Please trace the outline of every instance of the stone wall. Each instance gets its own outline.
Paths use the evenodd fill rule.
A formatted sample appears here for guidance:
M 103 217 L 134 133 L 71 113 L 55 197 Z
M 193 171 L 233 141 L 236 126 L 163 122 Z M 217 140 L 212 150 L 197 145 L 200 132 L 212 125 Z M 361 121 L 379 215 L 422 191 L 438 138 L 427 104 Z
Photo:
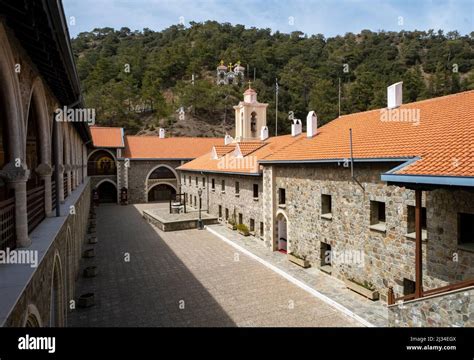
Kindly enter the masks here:
M 407 302 L 395 305 L 389 307 L 389 326 L 398 327 L 474 327 L 474 288 L 472 287 L 467 289 L 459 290 L 448 293 L 441 296 L 435 296 Z
M 352 278 L 360 282 L 370 282 L 385 296 L 387 287 L 392 285 L 397 296 L 403 295 L 403 278 L 414 281 L 415 243 L 413 239 L 406 236 L 408 223 L 408 205 L 414 205 L 414 191 L 394 186 L 388 186 L 380 181 L 380 174 L 394 167 L 394 163 L 384 164 L 356 164 L 355 177 L 362 183 L 363 189 L 350 178 L 350 169 L 342 166 L 332 165 L 280 166 L 265 167 L 263 179 L 265 202 L 263 210 L 265 219 L 266 244 L 275 249 L 277 228 L 276 218 L 278 212 L 288 217 L 288 250 L 307 258 L 313 266 L 320 267 L 322 258 L 321 243 L 331 245 L 332 275 L 340 279 Z M 427 207 L 427 240 L 423 245 L 423 287 L 427 289 L 470 278 L 474 276 L 474 253 L 459 249 L 457 242 L 457 212 L 474 213 L 474 193 L 449 190 L 435 190 L 423 193 L 423 205 Z M 371 228 L 371 201 L 384 202 L 386 211 L 386 231 L 379 231 Z M 332 218 L 321 217 L 321 194 L 332 195 Z M 279 188 L 286 188 L 286 205 L 280 209 L 276 200 Z M 363 265 L 356 261 L 359 255 Z
M 230 218 L 235 213 L 236 222 L 242 213 L 242 223 L 246 225 L 250 228 L 250 220 L 254 219 L 254 232 L 257 237 L 260 237 L 260 223 L 263 222 L 263 196 L 262 176 L 243 175 L 207 174 L 203 175 L 199 173 L 186 171 L 181 171 L 180 173 L 182 188 L 182 192 L 187 194 L 187 204 L 197 208 L 199 199 L 198 192 L 199 187 L 203 189 L 202 200 L 202 208 L 215 216 L 219 216 L 219 206 L 222 206 L 222 217 L 225 221 L 226 209 L 228 209 Z M 253 198 L 253 185 L 258 183 L 258 198 Z M 240 190 L 238 195 L 235 194 L 235 181 L 238 181 Z M 226 181 L 224 193 L 222 190 L 222 180 Z M 212 179 L 214 179 L 216 189 L 212 189 Z M 198 185 L 196 185 L 196 176 L 198 179 Z M 191 176 L 191 185 L 189 180 Z M 205 180 L 203 186 L 203 177 Z
M 128 184 L 128 195 L 129 203 L 146 203 L 148 199 L 148 193 L 147 178 L 153 169 L 161 165 L 165 165 L 175 169 L 181 165 L 181 161 L 177 160 L 132 160 L 129 161 L 129 166 L 125 177 L 125 167 L 124 160 L 119 160 L 119 180 L 120 184 Z M 175 182 L 167 180 L 163 181 L 163 183 L 168 183 L 177 187 L 179 193 L 179 178 Z
M 24 289 L 4 322 L 4 326 L 13 327 L 25 326 L 26 319 L 32 313 L 30 309 L 35 309 L 34 315 L 42 326 L 49 326 L 51 305 L 53 271 L 56 266 L 59 271 L 62 285 L 59 290 L 62 301 L 60 305 L 64 312 L 62 316 L 62 325 L 66 325 L 70 301 L 75 298 L 74 289 L 75 280 L 78 276 L 79 262 L 86 237 L 86 232 L 91 194 L 89 181 L 84 186 L 72 193 L 61 210 L 63 214 L 69 214 L 65 217 L 45 219 L 31 234 L 32 244 L 29 250 L 35 250 L 40 241 L 46 244 L 47 251 L 27 284 L 23 284 Z M 66 212 L 73 204 L 75 208 L 75 214 L 71 215 Z M 51 231 L 57 223 L 60 227 L 56 233 Z M 54 233 L 54 238 L 44 236 L 49 230 L 49 234 Z

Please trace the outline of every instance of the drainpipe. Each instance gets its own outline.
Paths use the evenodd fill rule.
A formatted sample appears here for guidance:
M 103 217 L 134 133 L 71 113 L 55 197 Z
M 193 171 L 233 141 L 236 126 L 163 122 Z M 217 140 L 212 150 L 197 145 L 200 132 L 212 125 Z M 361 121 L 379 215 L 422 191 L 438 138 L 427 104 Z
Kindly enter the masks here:
M 422 243 L 421 239 L 422 233 L 421 225 L 422 195 L 422 191 L 419 189 L 415 189 L 415 233 L 416 237 L 415 254 L 415 298 L 419 298 L 423 296 L 422 277 Z

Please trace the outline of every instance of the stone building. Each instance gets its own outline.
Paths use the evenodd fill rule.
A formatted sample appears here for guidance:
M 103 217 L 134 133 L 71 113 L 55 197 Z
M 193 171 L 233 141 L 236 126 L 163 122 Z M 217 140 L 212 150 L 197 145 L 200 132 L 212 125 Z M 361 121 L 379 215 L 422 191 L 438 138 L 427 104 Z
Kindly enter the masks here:
M 78 272 L 79 261 L 85 235 L 90 203 L 86 164 L 87 150 L 86 145 L 90 140 L 89 126 L 77 116 L 82 105 L 79 84 L 61 2 L 23 2 L 19 1 L 0 6 L 0 216 L 1 220 L 0 233 L 0 325 L 5 326 L 64 326 L 67 322 L 70 301 L 74 299 L 74 282 Z
M 287 252 L 307 260 L 310 264 L 335 277 L 357 283 L 380 293 L 382 299 L 392 304 L 395 300 L 420 301 L 425 297 L 466 290 L 474 285 L 474 173 L 472 165 L 474 136 L 473 91 L 404 105 L 388 88 L 388 101 L 392 107 L 343 116 L 318 129 L 316 113 L 310 112 L 306 121 L 307 132 L 302 134 L 302 122 L 293 120 L 291 136 L 244 140 L 239 137 L 180 167 L 183 189 L 191 203 L 196 205 L 198 189 L 202 189 L 203 207 L 226 222 L 230 214 L 237 213 L 237 223 L 243 223 L 273 251 Z M 397 319 L 405 323 L 410 316 L 398 309 Z M 236 114 L 236 128 L 238 135 L 241 118 Z M 401 93 L 401 84 L 395 84 L 397 92 Z M 251 119 L 243 118 L 248 126 Z M 255 185 L 258 194 L 251 191 Z
M 180 179 L 175 168 L 205 153 L 209 152 L 212 146 L 222 144 L 224 140 L 215 138 L 176 137 L 166 137 L 164 129 L 160 129 L 160 136 L 125 136 L 123 128 L 103 127 L 93 126 L 91 130 L 93 146 L 88 155 L 88 172 L 90 176 L 93 189 L 97 189 L 101 202 L 117 203 L 121 201 L 119 195 L 122 188 L 127 190 L 128 203 L 142 203 L 158 201 L 167 201 L 173 196 L 180 192 Z

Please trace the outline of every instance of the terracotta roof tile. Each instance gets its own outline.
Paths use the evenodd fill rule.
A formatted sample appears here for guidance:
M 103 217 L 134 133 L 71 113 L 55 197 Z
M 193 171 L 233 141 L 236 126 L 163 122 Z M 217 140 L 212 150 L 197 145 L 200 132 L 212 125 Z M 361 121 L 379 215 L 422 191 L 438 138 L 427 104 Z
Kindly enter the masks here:
M 260 172 L 258 161 L 263 158 L 281 148 L 298 140 L 302 136 L 294 137 L 290 135 L 286 135 L 270 138 L 264 141 L 247 142 L 237 143 L 238 146 L 241 146 L 242 158 L 235 157 L 234 151 L 236 144 L 223 145 L 229 149 L 227 153 L 218 159 L 214 159 L 211 152 L 197 158 L 179 167 L 179 170 L 197 171 L 231 173 L 254 174 L 259 174 Z
M 296 143 L 281 148 L 265 157 L 263 161 L 286 161 L 340 159 L 350 158 L 349 128 L 353 131 L 353 158 L 402 158 L 421 157 L 419 160 L 406 167 L 399 170 L 397 174 L 406 174 L 448 176 L 474 176 L 474 91 L 465 92 L 403 105 L 390 115 L 405 115 L 404 121 L 391 121 L 384 109 L 374 110 L 343 116 L 318 129 L 318 134 L 312 138 L 301 137 Z
M 209 152 L 216 145 L 222 145 L 224 141 L 223 138 L 174 137 L 166 138 L 160 138 L 157 136 L 126 136 L 125 140 L 126 148 L 122 157 L 133 159 L 193 159 L 204 154 Z
M 90 128 L 94 147 L 102 147 L 119 148 L 124 147 L 123 134 L 123 129 L 118 127 L 102 127 L 94 126 Z

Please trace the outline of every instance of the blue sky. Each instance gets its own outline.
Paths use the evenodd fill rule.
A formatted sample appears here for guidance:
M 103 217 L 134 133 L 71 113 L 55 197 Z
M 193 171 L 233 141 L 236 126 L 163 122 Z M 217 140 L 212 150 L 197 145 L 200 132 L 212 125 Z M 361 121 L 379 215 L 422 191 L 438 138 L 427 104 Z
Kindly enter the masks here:
M 350 32 L 356 33 L 363 29 L 391 31 L 441 29 L 445 31 L 457 30 L 462 34 L 467 34 L 474 30 L 474 0 L 468 0 L 259 0 L 230 0 L 226 1 L 218 0 L 63 0 L 66 15 L 69 20 L 69 30 L 72 37 L 83 31 L 89 31 L 97 27 L 113 27 L 117 29 L 124 26 L 134 30 L 147 27 L 153 30 L 161 30 L 184 19 L 185 26 L 191 21 L 200 22 L 210 20 L 235 24 L 242 24 L 248 27 L 269 28 L 283 32 L 300 31 L 310 35 L 321 33 L 327 37 Z

